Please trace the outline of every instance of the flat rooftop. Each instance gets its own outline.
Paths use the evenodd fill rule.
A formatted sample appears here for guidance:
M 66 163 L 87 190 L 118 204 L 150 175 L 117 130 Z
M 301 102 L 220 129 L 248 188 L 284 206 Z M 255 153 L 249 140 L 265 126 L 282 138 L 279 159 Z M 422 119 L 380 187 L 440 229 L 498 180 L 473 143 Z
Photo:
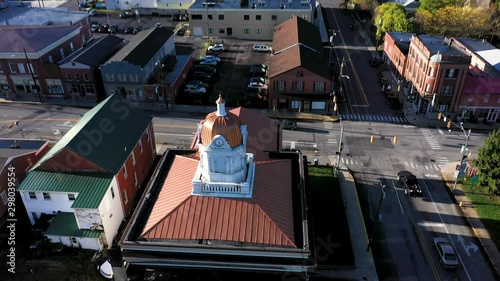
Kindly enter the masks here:
M 424 46 L 433 54 L 435 54 L 438 52 L 441 54 L 451 56 L 469 56 L 467 53 L 445 43 L 445 37 L 441 36 L 421 35 L 417 35 L 421 42 L 422 41 Z
M 500 72 L 500 50 L 488 42 L 484 40 L 478 40 L 467 38 L 454 38 L 468 48 L 472 52 L 474 53 Z
M 242 8 L 241 0 L 219 0 L 219 2 L 215 1 L 205 0 L 196 0 L 191 6 L 188 10 L 206 10 L 208 5 L 208 10 L 215 9 L 219 10 L 222 9 L 226 10 L 227 9 L 254 10 L 267 10 L 280 9 L 283 5 L 283 9 L 304 10 L 311 10 L 315 5 L 315 0 L 248 0 L 248 6 Z
M 88 17 L 88 12 L 70 11 L 66 8 L 40 8 L 18 7 L 9 7 L 0 11 L 0 25 L 45 25 L 52 24 L 56 25 L 65 24 L 69 25 L 80 21 Z

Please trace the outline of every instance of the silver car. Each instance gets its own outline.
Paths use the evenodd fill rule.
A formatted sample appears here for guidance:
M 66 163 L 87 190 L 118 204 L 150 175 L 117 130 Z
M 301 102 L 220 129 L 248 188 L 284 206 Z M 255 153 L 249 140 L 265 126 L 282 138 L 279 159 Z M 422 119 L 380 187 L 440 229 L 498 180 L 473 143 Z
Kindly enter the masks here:
M 458 268 L 459 264 L 455 250 L 451 243 L 449 243 L 447 239 L 441 237 L 437 237 L 433 239 L 433 245 L 435 248 L 437 252 L 439 259 L 440 262 L 442 266 L 448 269 L 454 269 Z

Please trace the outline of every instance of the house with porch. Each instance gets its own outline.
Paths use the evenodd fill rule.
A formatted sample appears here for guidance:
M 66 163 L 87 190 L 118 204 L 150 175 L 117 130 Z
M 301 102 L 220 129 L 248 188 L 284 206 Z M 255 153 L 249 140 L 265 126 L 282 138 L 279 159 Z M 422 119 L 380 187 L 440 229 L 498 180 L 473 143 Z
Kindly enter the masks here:
M 332 76 L 329 68 L 328 57 L 325 53 L 323 47 L 320 33 L 317 27 L 313 24 L 299 17 L 294 17 L 275 27 L 275 31 L 273 37 L 273 55 L 270 59 L 269 72 L 269 97 L 271 109 L 279 109 L 284 108 L 293 110 L 310 111 L 314 110 L 327 111 L 331 108 L 332 95 Z
M 123 99 L 117 95 L 112 95 L 87 112 L 34 166 L 19 187 L 19 192 L 31 223 L 35 224 L 42 216 L 48 220 L 49 226 L 43 233 L 54 243 L 63 243 L 64 245 L 98 250 L 107 245 L 111 245 L 125 216 L 132 211 L 136 200 L 143 184 L 153 166 L 156 155 L 156 150 L 151 116 Z

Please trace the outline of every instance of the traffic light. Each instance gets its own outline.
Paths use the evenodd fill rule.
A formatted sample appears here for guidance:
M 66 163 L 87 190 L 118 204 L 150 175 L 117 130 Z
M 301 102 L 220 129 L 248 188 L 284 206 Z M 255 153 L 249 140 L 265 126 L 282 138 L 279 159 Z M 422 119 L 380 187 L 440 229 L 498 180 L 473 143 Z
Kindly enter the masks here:
M 11 129 L 14 125 L 14 123 L 12 123 L 8 125 L 8 128 Z
M 336 103 L 334 105 L 334 112 L 337 112 L 338 111 L 338 107 Z
M 393 139 L 393 144 L 396 144 L 397 142 L 397 136 L 394 136 Z
M 447 124 L 447 128 L 450 129 L 451 129 L 451 121 L 448 121 Z
M 440 120 L 442 119 L 442 113 L 438 113 L 437 119 Z
M 372 134 L 370 138 L 370 143 L 373 143 L 374 141 L 374 137 Z

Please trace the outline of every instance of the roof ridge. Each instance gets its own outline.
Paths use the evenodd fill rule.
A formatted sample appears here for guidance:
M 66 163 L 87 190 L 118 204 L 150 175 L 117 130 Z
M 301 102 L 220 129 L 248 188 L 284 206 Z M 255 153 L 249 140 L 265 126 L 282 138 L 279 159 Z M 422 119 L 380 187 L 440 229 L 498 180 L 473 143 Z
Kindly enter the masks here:
M 282 234 L 285 238 L 291 245 L 296 246 L 295 242 L 290 239 L 288 235 L 284 232 L 280 225 L 273 219 L 271 217 L 261 206 L 255 199 L 253 196 L 251 199 L 251 203 L 252 201 L 263 213 L 266 218 L 269 219 Z

